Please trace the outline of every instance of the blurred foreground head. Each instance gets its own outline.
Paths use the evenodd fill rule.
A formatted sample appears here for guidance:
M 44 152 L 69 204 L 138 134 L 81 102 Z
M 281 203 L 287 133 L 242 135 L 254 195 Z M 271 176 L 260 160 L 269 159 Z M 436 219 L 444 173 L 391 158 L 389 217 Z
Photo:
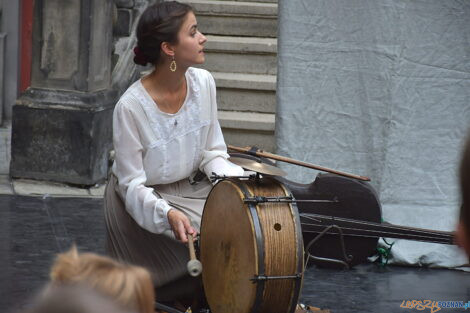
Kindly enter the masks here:
M 36 298 L 31 307 L 23 313 L 138 313 L 124 310 L 112 300 L 84 286 L 77 285 L 71 286 L 54 286 L 52 285 L 47 288 Z
M 79 253 L 74 246 L 69 251 L 58 255 L 53 265 L 50 273 L 52 284 L 56 286 L 72 285 L 81 285 L 86 286 L 112 299 L 124 309 L 130 311 L 140 313 L 150 313 L 154 311 L 154 302 L 155 300 L 153 284 L 149 272 L 142 267 L 125 264 L 116 261 L 110 258 L 91 253 Z

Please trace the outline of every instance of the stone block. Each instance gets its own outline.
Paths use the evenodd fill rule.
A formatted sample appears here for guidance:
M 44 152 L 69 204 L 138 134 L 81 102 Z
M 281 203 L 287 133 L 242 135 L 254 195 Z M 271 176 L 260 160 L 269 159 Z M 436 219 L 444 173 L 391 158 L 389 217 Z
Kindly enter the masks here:
M 228 1 L 200 0 L 181 0 L 179 1 L 189 3 L 195 10 L 197 14 L 230 15 L 234 16 L 237 15 L 241 16 L 242 15 L 255 17 L 272 18 L 272 17 L 276 18 L 278 13 L 278 5 L 275 3 L 267 3 L 243 1 L 240 2 Z
M 249 2 L 266 3 L 278 3 L 278 0 L 231 0 L 229 1 L 245 2 Z
M 126 37 L 130 35 L 132 30 L 133 16 L 133 14 L 132 10 L 128 9 L 118 9 L 117 12 L 117 19 L 115 24 L 113 28 L 113 32 L 114 36 L 121 37 Z
M 108 163 L 108 154 L 111 149 L 112 141 L 112 113 L 116 95 L 114 91 L 105 91 L 94 93 L 63 92 L 29 89 L 17 102 L 13 109 L 11 159 L 10 173 L 12 177 L 46 180 L 83 185 L 93 185 L 106 179 Z
M 207 41 L 205 45 L 205 50 L 214 51 L 239 52 L 237 53 L 263 54 L 270 54 L 277 55 L 277 38 L 246 37 L 228 36 L 207 35 Z
M 247 146 L 256 146 L 264 150 L 273 152 L 275 149 L 275 138 L 274 134 L 275 120 L 275 115 L 273 114 L 246 112 L 220 111 L 218 113 L 218 118 L 221 126 L 225 141 L 228 144 L 244 147 Z
M 115 5 L 119 8 L 127 8 L 129 9 L 134 7 L 134 0 L 114 0 Z
M 91 0 L 70 1 L 52 0 L 36 0 L 34 7 L 34 18 L 32 50 L 31 86 L 36 88 L 70 90 L 78 90 L 84 92 L 92 92 L 109 88 L 111 71 L 112 31 L 112 0 L 95 1 Z
M 84 188 L 71 187 L 65 184 L 56 183 L 45 181 L 40 181 L 25 179 L 18 179 L 13 181 L 13 187 L 16 195 L 33 196 L 41 196 L 46 197 L 50 196 L 69 197 L 89 197 L 88 189 Z
M 216 81 L 217 87 L 231 88 L 238 89 L 252 89 L 259 90 L 276 91 L 276 75 L 259 75 L 239 73 L 235 73 L 213 72 L 212 74 Z
M 222 127 L 222 130 L 226 144 L 231 145 L 242 147 L 251 146 L 256 146 L 265 151 L 275 153 L 275 137 L 273 132 L 259 131 L 245 130 L 243 129 L 225 128 Z
M 273 3 L 242 2 L 226 1 L 196 0 L 183 0 L 194 7 L 198 20 L 198 25 L 201 31 L 206 34 L 238 36 L 273 37 L 277 37 L 277 18 L 278 8 L 277 4 Z
M 209 34 L 235 36 L 271 37 L 277 37 L 277 18 L 257 18 L 242 16 L 217 16 L 198 14 L 198 25 L 204 34 Z
M 270 91 L 246 89 L 241 89 L 221 88 L 217 87 L 217 101 L 218 109 L 223 110 L 250 111 L 269 113 L 275 113 L 276 108 L 276 94 L 274 91 Z
M 252 54 L 205 51 L 206 59 L 203 66 L 210 71 L 241 73 L 266 74 L 276 75 L 277 71 L 277 59 L 276 55 Z
M 8 120 L 8 122 L 4 122 L 2 127 L 0 127 L 0 175 L 3 174 L 8 174 L 9 172 L 10 160 L 11 151 L 10 153 L 11 143 L 11 124 Z
M 274 132 L 275 128 L 275 115 L 267 113 L 243 112 L 230 111 L 226 111 L 218 110 L 218 119 L 222 128 L 241 129 L 255 131 L 253 132 L 259 131 Z

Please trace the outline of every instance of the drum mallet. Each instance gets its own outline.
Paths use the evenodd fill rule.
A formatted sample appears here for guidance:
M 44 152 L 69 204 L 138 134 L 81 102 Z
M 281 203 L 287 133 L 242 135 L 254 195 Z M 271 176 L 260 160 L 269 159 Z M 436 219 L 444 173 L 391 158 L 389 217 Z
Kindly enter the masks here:
M 195 277 L 200 275 L 202 271 L 202 265 L 200 261 L 196 259 L 194 244 L 194 239 L 192 235 L 188 233 L 188 244 L 189 248 L 190 260 L 187 264 L 187 269 L 190 275 L 194 277 Z

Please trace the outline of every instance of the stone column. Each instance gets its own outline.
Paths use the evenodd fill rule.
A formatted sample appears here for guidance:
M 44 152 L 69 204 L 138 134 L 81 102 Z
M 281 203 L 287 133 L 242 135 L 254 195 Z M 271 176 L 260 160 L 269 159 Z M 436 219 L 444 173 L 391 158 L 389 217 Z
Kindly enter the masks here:
M 0 126 L 2 125 L 3 119 L 3 111 L 4 95 L 3 91 L 4 71 L 5 49 L 5 42 L 6 34 L 2 32 L 1 33 L 1 28 L 0 30 Z M 1 10 L 0 12 L 0 18 L 1 16 Z
M 13 108 L 11 162 L 10 173 L 12 177 L 17 177 L 49 180 L 77 184 L 90 185 L 104 180 L 107 174 L 108 154 L 112 144 L 112 111 L 118 94 L 110 88 L 112 42 L 112 0 L 36 0 L 34 10 L 32 73 L 31 86 L 17 101 Z

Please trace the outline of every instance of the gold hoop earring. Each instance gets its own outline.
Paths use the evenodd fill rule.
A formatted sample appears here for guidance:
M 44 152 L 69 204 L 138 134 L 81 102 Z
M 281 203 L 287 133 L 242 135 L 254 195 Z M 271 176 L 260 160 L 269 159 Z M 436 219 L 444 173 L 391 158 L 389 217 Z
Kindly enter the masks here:
M 175 62 L 174 56 L 170 64 L 170 71 L 175 72 L 177 67 L 176 60 Z

